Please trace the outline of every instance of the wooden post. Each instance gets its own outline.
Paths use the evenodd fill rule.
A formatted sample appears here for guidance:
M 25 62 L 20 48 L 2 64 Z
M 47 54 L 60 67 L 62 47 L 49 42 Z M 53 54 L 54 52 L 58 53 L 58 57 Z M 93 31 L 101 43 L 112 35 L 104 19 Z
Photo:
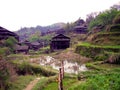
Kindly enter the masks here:
M 58 80 L 59 82 L 58 83 L 59 85 L 58 90 L 63 90 L 62 77 L 61 68 L 59 68 L 59 75 Z
M 61 64 L 61 68 L 62 76 L 62 80 L 64 77 L 64 62 L 62 60 Z

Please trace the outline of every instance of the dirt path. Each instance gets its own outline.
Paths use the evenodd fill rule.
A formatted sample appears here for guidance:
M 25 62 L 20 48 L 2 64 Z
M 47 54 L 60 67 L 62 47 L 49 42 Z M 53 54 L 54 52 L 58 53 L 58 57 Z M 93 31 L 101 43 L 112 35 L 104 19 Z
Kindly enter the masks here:
M 35 86 L 33 85 L 37 85 L 36 84 L 39 80 L 41 78 L 36 78 L 36 79 L 30 82 L 24 90 L 33 90 L 31 89 Z

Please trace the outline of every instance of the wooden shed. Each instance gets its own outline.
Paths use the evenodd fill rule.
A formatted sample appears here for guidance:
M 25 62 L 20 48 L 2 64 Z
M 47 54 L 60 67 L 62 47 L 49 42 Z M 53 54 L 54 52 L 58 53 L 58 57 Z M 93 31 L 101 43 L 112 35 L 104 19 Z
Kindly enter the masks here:
M 60 34 L 52 38 L 50 46 L 51 50 L 54 50 L 52 51 L 56 50 L 69 48 L 70 44 L 70 38 L 62 34 Z
M 19 46 L 21 45 L 16 45 L 15 50 L 16 53 L 22 53 L 27 54 L 29 51 L 29 47 L 27 45 Z
M 36 50 L 40 50 L 38 49 L 42 46 L 41 45 L 40 43 L 36 41 L 37 42 L 32 42 L 30 45 L 30 49 Z
M 87 27 L 83 26 L 75 26 L 74 29 L 75 33 L 81 34 L 85 34 L 89 31 L 87 31 Z

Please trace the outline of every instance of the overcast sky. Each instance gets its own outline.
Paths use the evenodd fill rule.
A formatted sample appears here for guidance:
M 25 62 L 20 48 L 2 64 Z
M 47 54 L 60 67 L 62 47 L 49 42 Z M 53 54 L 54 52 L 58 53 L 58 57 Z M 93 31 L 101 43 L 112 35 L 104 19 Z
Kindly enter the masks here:
M 96 12 L 102 11 L 107 9 L 114 4 L 118 3 L 120 1 L 118 0 L 0 0 L 0 26 L 1 26 L 8 29 L 8 30 L 15 31 L 21 28 L 22 27 L 29 27 L 33 26 L 34 27 L 38 25 L 40 25 L 44 26 L 59 22 L 72 22 L 76 20 L 80 17 L 84 19 L 85 19 L 86 15 L 92 12 L 98 11 Z

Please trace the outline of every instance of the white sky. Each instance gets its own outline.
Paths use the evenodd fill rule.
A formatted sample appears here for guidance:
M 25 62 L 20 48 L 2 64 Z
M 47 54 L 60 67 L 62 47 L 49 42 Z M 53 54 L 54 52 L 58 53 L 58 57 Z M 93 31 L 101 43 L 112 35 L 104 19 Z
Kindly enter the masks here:
M 118 3 L 120 0 L 0 0 L 0 26 L 1 26 L 8 29 L 8 30 L 15 31 L 21 28 L 22 27 L 28 27 L 40 25 L 44 26 L 59 22 L 72 22 L 76 20 L 80 17 L 84 19 L 85 19 L 86 15 L 92 12 L 98 11 L 102 11 L 106 9 L 107 9 L 114 4 Z

